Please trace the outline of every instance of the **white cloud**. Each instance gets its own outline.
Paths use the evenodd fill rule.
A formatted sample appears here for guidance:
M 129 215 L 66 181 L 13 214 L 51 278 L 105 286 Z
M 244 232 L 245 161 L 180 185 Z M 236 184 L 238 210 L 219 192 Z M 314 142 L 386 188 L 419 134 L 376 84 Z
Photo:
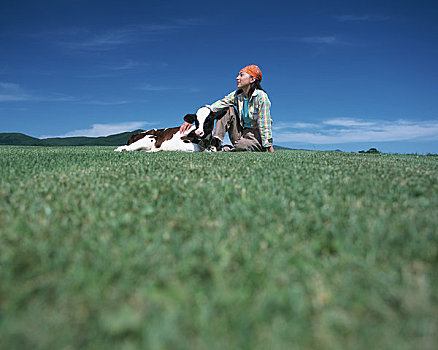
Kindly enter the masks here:
M 316 36 L 314 37 L 304 37 L 299 39 L 300 42 L 311 44 L 318 44 L 331 45 L 338 44 L 340 43 L 339 39 L 334 36 Z
M 158 92 L 163 91 L 167 91 L 176 90 L 180 91 L 194 93 L 192 92 L 197 92 L 201 91 L 197 88 L 189 87 L 173 86 L 153 85 L 148 83 L 142 85 L 138 88 L 139 90 L 152 91 Z
M 194 19 L 180 19 L 161 24 L 151 24 L 129 25 L 111 30 L 103 31 L 97 34 L 90 34 L 89 30 L 72 31 L 67 41 L 63 35 L 58 35 L 58 44 L 72 50 L 79 51 L 106 51 L 113 50 L 122 45 L 143 42 L 159 41 L 163 36 L 183 29 L 187 27 L 198 25 L 203 23 L 203 21 Z
M 32 95 L 21 93 L 15 94 L 0 94 L 0 102 L 74 102 L 78 99 L 70 96 L 59 95 L 45 96 L 40 96 Z
M 20 88 L 19 84 L 7 82 L 0 82 L 0 102 L 13 102 L 26 100 L 26 96 L 21 90 L 20 92 Z
M 7 82 L 0 82 L 0 103 L 3 102 L 75 102 L 83 104 L 102 106 L 110 106 L 127 104 L 131 101 L 123 100 L 103 100 L 90 98 L 79 98 L 58 93 L 47 93 L 43 94 L 35 92 L 30 92 L 25 89 L 21 88 L 19 84 Z
M 342 16 L 338 16 L 334 17 L 340 22 L 359 22 L 386 21 L 390 19 L 390 17 L 388 16 L 374 15 L 340 15 Z
M 272 41 L 289 42 L 298 43 L 315 46 L 319 49 L 323 48 L 343 46 L 357 46 L 358 44 L 347 41 L 340 36 L 332 35 L 327 35 L 325 36 L 307 36 L 303 37 L 285 36 L 279 36 L 268 38 Z
M 124 71 L 133 69 L 141 67 L 150 66 L 150 63 L 144 62 L 140 62 L 132 60 L 127 60 L 119 64 L 109 67 L 108 68 L 108 69 L 118 71 Z
M 90 100 L 92 101 L 87 101 L 83 103 L 86 104 L 101 106 L 107 106 L 120 105 L 127 104 L 130 102 L 128 101 L 123 100 L 117 101 L 110 101 L 94 100 Z
M 139 88 L 140 90 L 151 91 L 163 91 L 174 90 L 178 89 L 176 87 L 164 86 L 148 84 L 144 84 Z
M 293 129 L 315 129 L 323 127 L 322 125 L 313 123 L 299 122 L 283 122 L 279 121 L 281 122 L 276 122 L 272 125 L 272 129 L 274 130 Z
M 0 94 L 0 102 L 11 102 L 24 101 L 29 100 L 29 97 L 25 96 L 27 95 L 13 94 Z
M 141 121 L 131 121 L 133 122 L 128 122 L 112 124 L 93 124 L 91 128 L 85 129 L 75 130 L 62 135 L 51 136 L 45 135 L 41 136 L 41 138 L 64 137 L 73 137 L 80 136 L 93 137 L 106 136 L 125 132 L 143 128 L 152 123 Z
M 323 124 L 327 125 L 338 126 L 350 127 L 359 126 L 370 126 L 375 124 L 372 122 L 367 122 L 356 119 L 344 118 L 339 118 L 337 119 L 331 119 L 323 122 Z
M 129 27 L 106 32 L 92 36 L 87 36 L 84 38 L 75 38 L 70 41 L 61 41 L 60 44 L 70 49 L 75 50 L 82 51 L 80 50 L 89 51 L 106 51 L 111 50 L 118 46 L 129 43 L 133 41 L 135 37 L 140 35 L 139 29 L 131 28 L 127 28 Z
M 18 91 L 20 87 L 19 84 L 6 82 L 0 82 L 0 88 L 1 90 L 12 91 Z
M 58 102 L 70 102 L 77 101 L 77 98 L 70 96 L 62 94 L 56 94 L 52 93 L 44 95 L 37 94 L 24 90 L 19 84 L 7 82 L 0 82 L 0 102 Z
M 356 119 L 339 118 L 324 121 L 316 128 L 311 126 L 305 130 L 301 127 L 294 127 L 292 124 L 287 127 L 278 127 L 275 131 L 274 135 L 276 142 L 293 142 L 315 144 L 336 144 L 356 142 L 377 142 L 400 141 L 411 141 L 415 140 L 428 141 L 438 141 L 438 121 L 410 121 L 406 120 L 386 121 L 367 121 Z M 298 126 L 303 126 L 298 123 Z

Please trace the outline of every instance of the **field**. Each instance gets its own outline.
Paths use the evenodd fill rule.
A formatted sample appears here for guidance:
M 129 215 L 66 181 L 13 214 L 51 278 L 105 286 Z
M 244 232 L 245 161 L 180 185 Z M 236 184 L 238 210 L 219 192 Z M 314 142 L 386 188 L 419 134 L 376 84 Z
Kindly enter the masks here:
M 438 158 L 434 156 L 337 153 L 333 152 L 279 151 L 273 154 L 225 153 L 114 153 L 111 147 L 0 147 L 0 349 L 368 349 L 437 349 L 438 343 Z

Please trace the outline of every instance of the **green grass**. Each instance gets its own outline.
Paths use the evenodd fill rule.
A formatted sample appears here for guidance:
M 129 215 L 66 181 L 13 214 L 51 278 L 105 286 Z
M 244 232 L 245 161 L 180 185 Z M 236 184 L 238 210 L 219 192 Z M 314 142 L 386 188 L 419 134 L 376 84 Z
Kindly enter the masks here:
M 273 154 L 227 153 L 114 153 L 110 147 L 0 147 L 0 349 L 282 349 L 435 349 L 438 343 L 438 181 L 438 157 L 432 156 L 336 153 L 332 152 L 280 151 Z

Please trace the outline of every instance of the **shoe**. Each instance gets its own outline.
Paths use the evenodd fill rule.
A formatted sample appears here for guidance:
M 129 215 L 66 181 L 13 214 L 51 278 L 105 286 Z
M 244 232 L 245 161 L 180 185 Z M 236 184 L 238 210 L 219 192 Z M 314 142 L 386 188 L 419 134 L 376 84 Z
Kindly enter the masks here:
M 235 150 L 235 148 L 233 146 L 229 145 L 223 145 L 221 151 L 224 152 L 234 152 Z
M 221 151 L 222 149 L 222 140 L 217 137 L 213 136 L 210 143 L 210 149 L 214 149 L 213 148 L 217 151 Z

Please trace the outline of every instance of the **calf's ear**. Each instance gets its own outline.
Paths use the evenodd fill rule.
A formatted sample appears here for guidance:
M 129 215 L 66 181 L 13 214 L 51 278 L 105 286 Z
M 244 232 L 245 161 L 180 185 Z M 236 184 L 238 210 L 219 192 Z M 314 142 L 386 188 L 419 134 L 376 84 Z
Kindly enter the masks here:
M 193 123 L 195 122 L 196 118 L 196 114 L 188 114 L 184 117 L 184 121 L 185 121 L 192 124 Z

